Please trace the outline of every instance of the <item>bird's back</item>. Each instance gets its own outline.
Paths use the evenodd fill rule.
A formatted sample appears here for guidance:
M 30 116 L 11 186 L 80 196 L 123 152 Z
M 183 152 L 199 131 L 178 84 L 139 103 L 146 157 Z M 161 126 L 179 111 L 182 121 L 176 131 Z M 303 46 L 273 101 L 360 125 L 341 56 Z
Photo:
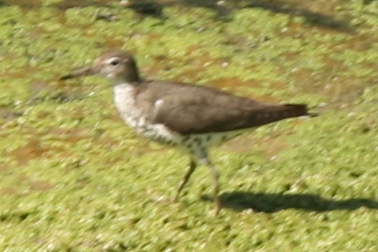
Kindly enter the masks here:
M 232 131 L 259 126 L 287 118 L 308 115 L 306 104 L 292 104 L 274 105 L 255 101 L 247 98 L 236 96 L 226 92 L 206 87 L 195 85 L 179 83 L 150 81 L 141 83 L 136 89 L 135 96 L 136 106 L 147 112 L 149 116 L 148 120 L 152 123 L 164 125 L 173 131 L 184 135 L 189 134 L 201 134 L 219 132 Z

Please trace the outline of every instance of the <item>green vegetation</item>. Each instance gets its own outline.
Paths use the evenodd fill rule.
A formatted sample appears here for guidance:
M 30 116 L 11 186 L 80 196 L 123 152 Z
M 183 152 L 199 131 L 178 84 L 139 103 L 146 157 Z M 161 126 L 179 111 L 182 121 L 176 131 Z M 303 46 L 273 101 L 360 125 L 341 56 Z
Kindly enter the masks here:
M 227 0 L 225 9 L 189 4 L 173 4 L 162 8 L 162 16 L 143 16 L 114 2 L 106 7 L 101 0 L 95 5 L 70 6 L 71 1 L 7 1 L 0 3 L 0 251 L 308 251 L 377 251 L 378 191 L 378 36 L 376 29 L 378 22 L 378 2 L 319 0 L 297 5 L 283 4 L 272 8 L 268 5 L 252 6 L 252 1 L 242 1 L 236 6 Z M 187 157 L 173 149 L 165 148 L 136 136 L 119 118 L 112 102 L 112 91 L 105 79 L 93 77 L 63 82 L 56 81 L 59 76 L 91 62 L 98 54 L 111 48 L 125 49 L 135 53 L 143 76 L 156 79 L 170 79 L 217 87 L 241 95 L 266 101 L 301 102 L 308 104 L 321 115 L 311 119 L 294 119 L 261 128 L 214 149 L 212 156 L 221 173 L 221 195 L 224 208 L 218 217 L 208 217 L 212 207 L 211 177 L 206 167 L 196 170 L 179 203 L 169 202 L 185 172 L 189 161 Z M 93 19 L 96 12 L 114 14 L 119 20 L 111 21 Z

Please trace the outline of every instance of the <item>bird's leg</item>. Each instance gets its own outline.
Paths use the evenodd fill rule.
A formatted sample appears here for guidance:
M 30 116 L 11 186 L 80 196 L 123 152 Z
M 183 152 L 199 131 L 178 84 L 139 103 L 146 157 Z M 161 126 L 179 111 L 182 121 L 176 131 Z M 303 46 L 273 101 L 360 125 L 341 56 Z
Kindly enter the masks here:
M 221 208 L 221 203 L 218 193 L 219 195 L 219 187 L 220 189 L 219 182 L 219 173 L 216 167 L 207 159 L 206 162 L 207 166 L 210 168 L 213 180 L 214 187 L 213 188 L 213 198 L 215 206 L 214 213 L 214 215 L 217 215 L 219 212 Z
M 189 168 L 182 181 L 180 184 L 175 197 L 174 196 L 174 201 L 177 201 L 180 193 L 187 183 L 190 177 L 194 171 L 197 166 L 197 162 L 192 159 L 191 159 Z

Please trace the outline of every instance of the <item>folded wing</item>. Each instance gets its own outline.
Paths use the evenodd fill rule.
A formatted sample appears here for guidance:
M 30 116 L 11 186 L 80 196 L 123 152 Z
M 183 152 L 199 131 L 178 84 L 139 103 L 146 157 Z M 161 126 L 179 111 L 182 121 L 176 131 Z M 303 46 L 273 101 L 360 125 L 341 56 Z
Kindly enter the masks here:
M 163 85 L 153 85 L 162 92 L 155 90 L 154 94 L 156 94 L 153 107 L 154 111 L 152 119 L 153 123 L 158 123 L 163 124 L 173 131 L 183 134 L 200 134 L 212 132 L 221 132 L 237 130 L 255 127 L 288 118 L 309 115 L 305 104 L 291 104 L 275 105 L 259 102 L 242 97 L 238 97 L 228 93 L 204 87 L 191 85 L 179 85 L 174 87 L 175 92 L 169 92 L 170 88 L 164 88 L 165 83 L 160 83 Z M 168 85 L 175 85 L 173 82 Z M 181 92 L 177 95 L 178 90 Z

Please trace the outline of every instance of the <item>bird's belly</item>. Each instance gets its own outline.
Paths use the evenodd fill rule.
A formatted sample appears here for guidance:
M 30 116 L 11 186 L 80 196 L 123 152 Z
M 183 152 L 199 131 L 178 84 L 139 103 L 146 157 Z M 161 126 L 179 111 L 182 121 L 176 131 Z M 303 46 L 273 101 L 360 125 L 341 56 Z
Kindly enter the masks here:
M 134 114 L 121 113 L 121 117 L 128 126 L 135 130 L 137 134 L 154 141 L 164 144 L 175 145 L 180 142 L 181 136 L 178 134 L 169 130 L 169 129 L 162 124 L 152 124 L 146 120 L 146 118 L 142 116 L 137 116 Z
M 185 135 L 182 139 L 182 143 L 184 146 L 187 145 L 200 145 L 208 147 L 212 146 L 217 145 L 233 138 L 238 136 L 242 134 L 246 130 L 236 130 L 238 131 L 220 132 L 215 132 L 203 134 L 193 134 L 186 136 Z

